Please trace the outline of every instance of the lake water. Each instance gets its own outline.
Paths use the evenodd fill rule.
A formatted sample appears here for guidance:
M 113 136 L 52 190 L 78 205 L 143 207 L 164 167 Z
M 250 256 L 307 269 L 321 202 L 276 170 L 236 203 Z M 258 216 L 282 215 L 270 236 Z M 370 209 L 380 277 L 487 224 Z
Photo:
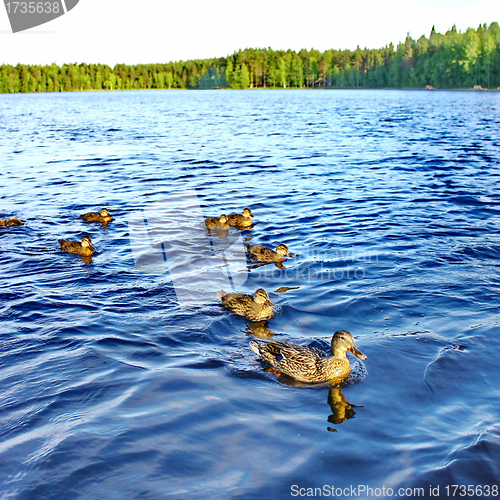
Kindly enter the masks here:
M 299 498 L 311 487 L 349 499 L 353 487 L 360 498 L 416 497 L 414 487 L 448 497 L 447 485 L 475 485 L 492 487 L 500 482 L 500 313 L 498 295 L 500 283 L 500 92 L 341 91 L 303 90 L 105 92 L 0 96 L 1 120 L 0 218 L 16 216 L 27 222 L 24 227 L 0 228 L 0 499 L 179 499 L 202 498 L 261 499 Z M 353 362 L 353 379 L 341 387 L 291 385 L 263 368 L 247 344 L 256 335 L 328 349 L 333 332 L 349 329 L 367 360 Z M 266 324 L 253 324 L 222 309 L 215 291 L 231 288 L 250 293 L 263 286 L 277 305 L 277 315 Z M 287 244 L 294 256 L 281 270 L 272 265 L 251 267 L 240 250 L 245 242 L 268 245 Z M 240 211 L 248 205 L 255 215 L 254 228 L 242 232 L 232 228 L 227 235 L 206 235 L 201 218 Z M 97 250 L 90 264 L 59 249 L 58 238 L 79 239 L 88 234 Z M 116 219 L 107 227 L 85 223 L 78 215 L 107 206 Z

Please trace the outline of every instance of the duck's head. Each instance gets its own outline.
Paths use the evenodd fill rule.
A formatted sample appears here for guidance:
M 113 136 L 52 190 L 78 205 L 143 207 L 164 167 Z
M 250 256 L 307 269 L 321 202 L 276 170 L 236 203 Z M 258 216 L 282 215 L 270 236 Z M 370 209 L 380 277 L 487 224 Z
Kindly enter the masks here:
M 109 211 L 107 210 L 109 209 L 104 208 L 100 210 L 100 216 L 103 217 L 109 217 L 110 215 Z
M 267 305 L 271 307 L 275 306 L 274 305 L 270 300 L 268 295 L 267 293 L 264 289 L 260 288 L 255 292 L 254 297 L 254 302 Z
M 243 211 L 242 215 L 246 217 L 254 217 L 254 216 L 249 208 L 245 208 Z
M 368 358 L 356 347 L 354 339 L 351 333 L 347 331 L 343 330 L 338 330 L 334 335 L 332 339 L 331 347 L 333 355 L 336 356 L 339 354 L 344 355 L 347 350 L 348 350 L 358 358 L 364 360 Z
M 293 257 L 288 248 L 285 244 L 282 244 L 278 245 L 276 252 L 277 253 L 281 255 L 286 255 L 289 257 Z
M 227 223 L 227 219 L 228 220 L 226 215 L 225 214 L 221 214 L 221 216 L 219 218 L 219 222 L 223 224 Z
M 92 244 L 91 239 L 91 238 L 87 236 L 83 237 L 81 244 L 83 248 L 90 248 L 90 250 L 95 251 L 95 249 Z

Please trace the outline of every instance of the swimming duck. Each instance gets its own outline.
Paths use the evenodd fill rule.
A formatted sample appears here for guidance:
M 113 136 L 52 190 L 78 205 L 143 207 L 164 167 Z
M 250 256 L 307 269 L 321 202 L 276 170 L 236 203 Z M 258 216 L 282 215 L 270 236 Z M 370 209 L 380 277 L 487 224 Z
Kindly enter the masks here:
M 267 293 L 264 289 L 260 288 L 254 293 L 254 296 L 238 293 L 227 293 L 223 290 L 218 291 L 217 295 L 227 309 L 250 320 L 259 321 L 268 319 L 274 316 L 274 313 L 272 309 L 273 303 L 271 302 Z
M 271 249 L 264 246 L 256 245 L 245 245 L 245 246 L 250 257 L 261 262 L 282 262 L 287 254 L 288 257 L 293 257 L 289 251 L 287 246 L 283 244 L 279 244 L 275 252 Z
M 277 370 L 299 381 L 313 383 L 344 379 L 350 374 L 351 367 L 346 355 L 347 350 L 351 351 L 357 357 L 364 360 L 368 357 L 357 349 L 353 338 L 350 332 L 343 330 L 339 330 L 333 336 L 331 344 L 332 356 L 328 357 L 326 353 L 320 350 L 300 345 L 283 342 L 263 340 L 250 342 L 250 346 L 255 353 Z
M 238 214 L 231 214 L 227 217 L 229 225 L 233 226 L 244 227 L 252 226 L 252 222 L 251 217 L 255 217 L 254 216 L 249 208 L 244 208 L 242 215 Z
M 110 223 L 113 219 L 109 212 L 106 208 L 102 208 L 99 213 L 97 212 L 91 212 L 80 215 L 81 218 L 88 222 L 98 222 L 104 224 Z
M 84 256 L 92 256 L 95 249 L 92 245 L 91 238 L 87 236 L 84 236 L 81 243 L 76 241 L 64 240 L 65 239 L 58 240 L 62 250 L 74 254 L 78 254 Z
M 219 218 L 211 217 L 210 217 L 205 220 L 205 224 L 208 230 L 209 229 L 215 229 L 219 230 L 224 229 L 229 229 L 230 225 L 227 223 L 228 219 L 226 215 L 222 214 Z
M 25 224 L 17 218 L 15 217 L 13 218 L 12 218 L 4 220 L 0 219 L 0 226 L 21 226 Z

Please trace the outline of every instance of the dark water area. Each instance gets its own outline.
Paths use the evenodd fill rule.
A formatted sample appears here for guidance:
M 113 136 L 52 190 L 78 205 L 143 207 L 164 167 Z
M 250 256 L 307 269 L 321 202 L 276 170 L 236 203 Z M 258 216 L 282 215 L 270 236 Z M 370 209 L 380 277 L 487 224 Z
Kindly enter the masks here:
M 27 225 L 0 229 L 0 499 L 174 499 L 211 498 L 256 499 L 298 498 L 310 488 L 343 488 L 336 498 L 349 498 L 354 487 L 360 498 L 431 497 L 430 487 L 443 498 L 452 496 L 446 485 L 471 485 L 492 488 L 500 482 L 500 314 L 498 296 L 500 281 L 500 92 L 472 92 L 266 90 L 260 91 L 170 91 L 0 95 L 0 218 L 19 216 Z M 351 358 L 353 379 L 339 387 L 294 385 L 265 370 L 247 344 L 257 335 L 327 349 L 334 331 L 350 330 L 367 361 Z M 266 324 L 254 324 L 223 310 L 215 292 L 227 287 L 248 293 L 264 287 L 277 307 L 277 315 Z M 281 270 L 273 265 L 251 267 L 241 250 L 247 242 L 272 246 L 285 243 L 294 255 Z M 201 218 L 241 211 L 248 205 L 255 215 L 254 228 L 208 236 Z M 97 251 L 90 264 L 59 249 L 57 239 L 80 239 L 89 234 Z M 116 219 L 106 227 L 82 221 L 79 214 L 106 206 Z

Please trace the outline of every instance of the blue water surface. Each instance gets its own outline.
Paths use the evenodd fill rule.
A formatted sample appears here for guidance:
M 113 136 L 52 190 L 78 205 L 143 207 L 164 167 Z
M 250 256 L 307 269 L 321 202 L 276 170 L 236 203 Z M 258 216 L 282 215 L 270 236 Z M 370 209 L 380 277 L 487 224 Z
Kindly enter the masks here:
M 0 499 L 171 499 L 206 498 L 257 499 L 291 498 L 301 488 L 360 488 L 358 498 L 368 497 L 363 487 L 413 490 L 440 486 L 439 496 L 446 497 L 446 485 L 494 485 L 500 483 L 500 313 L 498 295 L 500 280 L 500 92 L 456 92 L 287 90 L 215 91 L 151 91 L 0 95 L 0 218 L 18 216 L 26 226 L 0 229 Z M 342 387 L 298 387 L 266 371 L 247 344 L 256 335 L 328 349 L 332 334 L 339 329 L 350 330 L 367 361 L 353 361 L 353 380 Z M 263 286 L 277 306 L 277 315 L 266 324 L 252 324 L 220 307 L 215 291 L 224 286 L 248 293 Z M 281 270 L 273 266 L 251 267 L 240 250 L 248 242 L 273 246 L 285 242 L 295 256 Z M 248 205 L 256 216 L 253 229 L 207 236 L 201 218 L 240 211 Z M 90 264 L 59 249 L 57 239 L 81 239 L 90 235 L 97 251 Z M 107 207 L 116 219 L 106 227 L 82 221 L 80 213 Z

